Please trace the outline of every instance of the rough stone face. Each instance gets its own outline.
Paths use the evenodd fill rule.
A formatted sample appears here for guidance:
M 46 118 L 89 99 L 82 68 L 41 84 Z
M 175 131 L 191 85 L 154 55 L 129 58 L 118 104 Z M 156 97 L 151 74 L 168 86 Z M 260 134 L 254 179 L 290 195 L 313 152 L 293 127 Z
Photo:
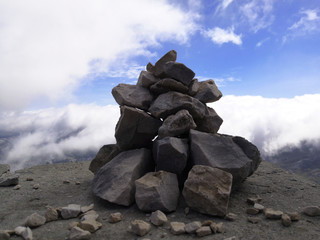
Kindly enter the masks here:
M 102 224 L 99 222 L 93 219 L 86 219 L 88 220 L 81 221 L 79 225 L 80 228 L 84 230 L 91 232 L 89 233 L 93 233 L 95 232 L 102 227 Z
M 185 224 L 181 222 L 171 222 L 170 224 L 171 232 L 172 234 L 177 235 L 184 234 L 185 232 Z
M 221 169 L 232 174 L 233 176 L 233 184 L 236 185 L 240 183 L 251 173 L 252 169 L 252 160 L 248 158 L 242 150 L 238 145 L 234 143 L 231 136 L 222 135 L 205 133 L 194 130 L 190 130 L 190 134 L 189 137 L 191 142 L 190 147 L 191 160 L 194 165 L 202 165 L 209 166 Z
M 75 227 L 72 228 L 70 232 L 69 239 L 70 240 L 89 240 L 91 237 L 91 233 L 88 231 L 87 231 L 75 226 Z
M 195 233 L 202 225 L 200 221 L 196 221 L 189 223 L 185 225 L 185 229 L 186 233 Z
M 7 164 L 0 164 L 0 177 L 4 174 L 8 172 L 10 172 L 10 166 Z
M 58 220 L 59 215 L 56 209 L 51 207 L 48 207 L 46 212 L 45 215 L 46 222 L 49 222 Z
M 172 61 L 176 61 L 177 57 L 177 52 L 174 50 L 172 50 L 168 52 L 157 61 L 154 66 L 150 63 L 147 65 L 147 69 L 148 71 L 153 73 L 155 76 L 159 76 L 163 71 L 164 66 L 167 62 Z
M 165 119 L 162 125 L 159 129 L 158 134 L 159 138 L 163 138 L 169 136 L 173 137 L 189 133 L 190 128 L 191 129 L 195 129 L 197 126 L 189 112 L 186 110 L 181 110 L 177 112 L 177 113 L 170 116 Z
M 147 71 L 141 71 L 141 72 L 138 79 L 137 84 L 138 85 L 143 87 L 148 88 L 152 85 L 156 83 L 156 82 L 160 80 L 161 79 L 157 78 L 151 73 Z
M 286 214 L 282 214 L 281 218 L 282 224 L 283 226 L 287 227 L 291 226 L 291 222 L 292 224 L 290 216 Z
M 212 232 L 210 227 L 208 226 L 205 226 L 201 227 L 197 230 L 196 231 L 197 236 L 200 237 L 211 235 Z
M 225 217 L 226 220 L 229 221 L 234 221 L 238 218 L 236 214 L 232 213 L 228 213 Z
M 153 153 L 157 171 L 162 170 L 173 173 L 177 174 L 181 174 L 186 167 L 189 153 L 187 152 L 189 151 L 188 140 L 179 138 L 171 137 L 167 137 L 162 139 L 154 141 L 153 146 Z
M 299 221 L 300 219 L 300 214 L 297 212 L 290 212 L 289 214 L 288 212 L 289 218 L 290 216 L 291 221 Z
M 164 64 L 162 73 L 160 73 L 159 77 L 163 78 L 167 77 L 168 78 L 172 78 L 188 86 L 194 78 L 195 74 L 192 70 L 185 66 L 184 64 L 172 61 L 169 61 Z
M 136 203 L 139 209 L 143 211 L 150 212 L 158 210 L 165 212 L 171 212 L 175 210 L 177 206 L 179 195 L 179 190 L 177 177 L 175 174 L 163 171 L 157 172 L 150 172 L 145 175 L 141 178 L 135 181 L 136 189 L 135 197 Z
M 182 193 L 188 206 L 202 213 L 217 216 L 226 216 L 232 184 L 232 176 L 231 174 L 219 169 L 201 165 L 195 165 L 189 173 L 188 178 L 185 183 Z
M 93 210 L 94 206 L 93 202 L 92 204 L 91 204 L 87 206 L 81 206 L 81 211 L 82 213 L 86 213 L 92 210 Z
M 135 190 L 135 186 L 134 181 L 141 177 L 147 172 L 152 171 L 154 168 L 152 157 L 150 150 L 142 148 L 143 149 L 138 149 L 126 151 L 119 154 L 113 159 L 101 168 L 96 174 L 92 182 L 92 189 L 94 194 L 99 197 L 112 203 L 127 206 L 131 205 L 134 201 Z
M 189 111 L 193 118 L 194 119 L 201 119 L 205 116 L 207 112 L 207 108 L 205 104 L 194 98 L 188 95 L 172 91 L 159 95 L 151 105 L 149 111 L 154 117 L 159 118 L 165 118 L 169 116 L 178 112 L 179 111 L 184 109 Z
M 191 96 L 193 96 L 198 92 L 199 88 L 199 84 L 198 79 L 193 79 L 189 86 L 189 89 L 188 94 Z
M 153 99 L 152 95 L 148 89 L 137 85 L 124 84 L 120 84 L 118 85 L 112 89 L 112 94 L 118 104 L 121 106 L 125 105 L 138 108 L 145 110 L 147 110 L 149 107 Z
M 4 176 L 0 178 L 0 187 L 4 187 L 13 186 L 17 185 L 19 182 L 19 175 L 15 174 L 5 174 Z
M 46 223 L 46 219 L 45 217 L 40 215 L 37 213 L 33 213 L 33 214 L 27 217 L 25 224 L 25 226 L 33 228 L 41 226 L 45 224 Z
M 217 133 L 220 127 L 223 122 L 223 120 L 215 111 L 215 110 L 209 107 L 207 107 L 207 112 L 205 116 L 201 119 L 198 119 L 197 122 L 197 126 L 196 130 L 209 133 Z
M 25 240 L 31 240 L 33 239 L 33 235 L 31 229 L 28 227 L 24 227 L 18 226 L 20 227 L 16 227 L 15 230 L 15 234 L 20 236 Z
M 156 119 L 144 112 L 131 107 L 123 106 L 121 109 L 121 116 L 116 126 L 115 133 L 115 137 L 120 148 L 124 150 L 137 148 L 150 147 L 152 143 L 152 139 L 157 135 L 158 130 L 162 123 L 160 120 Z
M 99 215 L 96 211 L 92 210 L 91 210 L 87 212 L 82 216 L 80 220 L 82 221 L 93 220 L 97 220 L 99 216 Z
M 320 207 L 316 206 L 309 206 L 305 208 L 304 208 L 302 212 L 306 215 L 309 216 L 313 217 L 316 216 L 320 216 Z
M 281 219 L 281 217 L 283 213 L 282 211 L 274 210 L 270 208 L 266 208 L 264 212 L 266 218 L 269 219 Z
M 164 78 L 154 84 L 150 87 L 150 90 L 153 94 L 158 95 L 171 91 L 175 91 L 183 93 L 187 93 L 189 89 L 188 88 L 188 87 L 183 84 L 182 83 L 170 78 Z
M 61 210 L 61 215 L 63 219 L 68 219 L 77 217 L 81 212 L 81 206 L 77 204 L 70 204 L 66 207 L 63 207 Z
M 148 223 L 144 221 L 140 220 L 135 220 L 131 222 L 131 231 L 137 235 L 139 236 L 143 236 L 147 234 L 151 229 L 151 225 Z
M 222 222 L 218 223 L 214 223 L 214 222 L 210 224 L 210 227 L 213 233 L 222 233 L 223 231 L 223 224 Z
M 119 212 L 115 212 L 117 213 L 111 213 L 109 217 L 109 223 L 116 223 L 122 221 L 123 217 L 123 215 Z
M 107 145 L 103 145 L 105 146 L 101 147 L 94 159 L 92 160 L 90 164 L 89 169 L 91 172 L 96 173 L 98 169 L 99 169 L 113 158 L 119 153 L 120 153 L 120 149 L 119 149 L 118 145 L 114 144 L 109 144 Z
M 202 102 L 204 103 L 208 103 L 217 101 L 222 97 L 222 93 L 220 91 L 217 87 L 214 81 L 210 79 L 210 80 L 199 82 L 199 87 L 197 93 L 193 96 Z
M 265 208 L 264 206 L 258 203 L 255 203 L 254 205 L 254 209 L 256 209 L 260 212 L 263 212 Z
M 155 225 L 156 226 L 160 226 L 166 223 L 168 220 L 166 216 L 162 211 L 158 210 L 153 212 L 152 213 L 150 217 L 150 219 L 151 223 Z

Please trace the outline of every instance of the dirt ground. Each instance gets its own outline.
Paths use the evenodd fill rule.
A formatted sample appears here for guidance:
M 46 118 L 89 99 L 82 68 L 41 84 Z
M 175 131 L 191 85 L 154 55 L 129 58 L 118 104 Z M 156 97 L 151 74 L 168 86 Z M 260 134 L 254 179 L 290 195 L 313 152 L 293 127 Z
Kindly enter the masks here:
M 21 190 L 15 190 L 11 187 L 0 187 L 0 230 L 11 229 L 23 224 L 27 216 L 35 212 L 45 214 L 46 206 L 63 207 L 73 203 L 84 206 L 94 203 L 94 209 L 101 215 L 97 220 L 103 224 L 101 229 L 92 234 L 92 239 L 108 239 L 112 240 L 123 239 L 139 239 L 148 238 L 153 240 L 164 239 L 192 239 L 198 237 L 186 234 L 177 236 L 170 234 L 169 223 L 161 227 L 152 226 L 151 230 L 145 237 L 139 237 L 127 231 L 130 222 L 135 219 L 149 220 L 149 215 L 138 210 L 136 205 L 129 207 L 123 207 L 111 204 L 94 197 L 91 192 L 90 186 L 93 175 L 88 169 L 89 162 L 80 162 L 49 165 L 43 165 L 17 171 L 20 175 Z M 311 205 L 320 206 L 320 185 L 312 182 L 302 177 L 278 168 L 267 162 L 263 161 L 256 173 L 247 179 L 238 190 L 231 194 L 229 206 L 229 211 L 238 215 L 237 221 L 232 222 L 197 213 L 191 210 L 189 214 L 185 215 L 184 210 L 186 206 L 181 198 L 177 211 L 167 215 L 169 221 L 179 221 L 187 223 L 197 220 L 202 221 L 210 219 L 216 222 L 223 222 L 225 232 L 208 236 L 200 239 L 223 239 L 234 236 L 238 239 L 273 239 L 277 240 L 300 239 L 306 240 L 311 239 L 320 239 L 320 217 L 309 217 L 301 214 L 301 220 L 293 223 L 290 227 L 283 227 L 280 220 L 268 220 L 261 214 L 257 216 L 262 220 L 257 224 L 248 223 L 246 211 L 248 205 L 245 199 L 258 195 L 263 199 L 261 205 L 286 212 L 301 212 L 304 207 Z M 48 223 L 40 227 L 33 229 L 34 240 L 65 240 L 69 234 L 69 223 L 78 219 L 60 220 Z M 108 223 L 108 215 L 114 212 L 121 212 L 124 217 L 123 221 L 115 224 Z M 33 189 L 33 184 L 41 184 L 38 190 Z M 33 181 L 26 181 L 27 178 L 33 178 Z M 9 239 L 22 239 L 14 236 Z M 63 183 L 67 180 L 71 183 Z

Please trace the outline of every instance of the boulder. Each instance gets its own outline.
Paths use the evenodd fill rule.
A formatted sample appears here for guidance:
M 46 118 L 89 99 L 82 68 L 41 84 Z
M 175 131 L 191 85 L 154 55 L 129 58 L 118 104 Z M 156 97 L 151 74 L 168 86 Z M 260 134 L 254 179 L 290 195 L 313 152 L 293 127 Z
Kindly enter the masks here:
M 32 228 L 38 227 L 44 225 L 46 223 L 46 219 L 45 217 L 40 215 L 37 213 L 33 213 L 33 214 L 27 217 L 25 224 L 25 226 Z
M 189 89 L 188 88 L 188 87 L 183 84 L 182 83 L 170 78 L 164 78 L 154 84 L 150 87 L 150 90 L 153 94 L 158 95 L 171 91 L 175 91 L 183 93 L 187 93 Z
M 189 112 L 186 110 L 181 110 L 177 112 L 177 113 L 170 116 L 165 119 L 162 125 L 159 129 L 158 134 L 159 138 L 163 138 L 169 136 L 173 137 L 175 136 L 179 136 L 184 134 L 188 134 L 190 129 L 195 129 L 197 126 Z
M 231 136 L 207 133 L 201 132 L 194 130 L 190 130 L 190 153 L 191 161 L 193 165 L 203 165 L 221 169 L 230 173 L 233 175 L 233 185 L 237 185 L 241 183 L 245 178 L 251 174 L 252 170 L 252 161 L 233 140 Z
M 202 213 L 222 217 L 226 215 L 229 201 L 229 197 L 231 192 L 232 182 L 232 175 L 229 173 L 219 169 L 201 165 L 195 165 L 189 173 L 188 178 L 185 182 L 182 194 L 188 206 Z
M 120 151 L 119 146 L 115 144 L 109 144 L 107 145 L 103 145 L 105 146 L 101 147 L 94 159 L 92 160 L 90 164 L 89 169 L 91 172 L 95 173 L 104 165 L 115 157 Z
M 166 223 L 168 220 L 166 216 L 162 211 L 158 210 L 153 212 L 152 213 L 150 217 L 150 219 L 151 223 L 155 225 L 156 226 L 160 226 Z
M 188 94 L 191 96 L 193 96 L 198 92 L 199 88 L 199 84 L 198 79 L 193 79 L 189 85 L 189 89 Z
M 65 219 L 76 218 L 81 212 L 81 206 L 77 204 L 70 204 L 66 207 L 63 207 L 61 210 L 61 215 L 63 219 Z
M 222 93 L 220 91 L 217 87 L 214 81 L 210 79 L 210 80 L 199 82 L 199 85 L 197 93 L 193 96 L 202 102 L 204 103 L 208 103 L 217 101 L 222 97 Z
M 136 203 L 139 209 L 143 211 L 152 212 L 158 210 L 165 212 L 171 212 L 176 210 L 177 205 L 180 192 L 179 191 L 177 176 L 175 174 L 163 171 L 157 172 L 150 172 L 145 175 L 139 179 L 135 181 L 136 190 L 135 197 Z
M 174 50 L 172 50 L 168 52 L 157 61 L 154 66 L 150 63 L 148 63 L 147 68 L 148 71 L 152 73 L 156 76 L 160 76 L 163 71 L 164 66 L 167 62 L 171 61 L 175 62 L 177 58 L 177 52 Z
M 92 188 L 94 195 L 99 197 L 112 203 L 115 203 L 121 205 L 128 206 L 134 203 L 135 190 L 135 186 L 134 181 L 141 177 L 146 173 L 154 169 L 154 164 L 152 159 L 152 155 L 150 150 L 144 148 L 126 151 L 119 154 L 113 159 L 101 168 L 99 170 L 94 177 L 92 183 Z
M 189 152 L 188 140 L 179 138 L 171 137 L 167 137 L 162 139 L 153 141 L 153 150 L 154 160 L 156 164 L 156 171 L 162 170 L 173 173 L 177 174 L 181 174 L 186 167 L 188 158 Z
M 0 178 L 0 187 L 5 187 L 14 186 L 19 184 L 19 175 L 15 174 L 7 173 L 9 174 L 5 174 L 1 177 Z
M 138 79 L 137 84 L 139 86 L 141 86 L 146 88 L 150 88 L 150 86 L 154 84 L 160 80 L 161 79 L 157 78 L 151 73 L 147 71 L 141 71 L 141 72 Z
M 198 119 L 196 125 L 197 123 L 197 127 L 196 130 L 209 133 L 217 133 L 220 127 L 223 122 L 222 118 L 215 112 L 215 110 L 209 107 L 207 107 L 207 112 L 205 116 L 201 119 Z
M 158 130 L 162 123 L 160 120 L 154 118 L 148 114 L 144 112 L 134 108 L 125 106 L 121 106 L 121 115 L 119 120 L 116 126 L 115 133 L 115 137 L 117 141 L 118 146 L 123 150 L 139 148 L 147 147 L 151 147 L 152 140 L 157 134 Z
M 205 104 L 194 98 L 188 95 L 172 91 L 159 95 L 151 105 L 149 111 L 154 117 L 159 118 L 165 118 L 171 115 L 176 113 L 181 110 L 188 110 L 191 115 L 192 115 L 193 119 L 201 119 L 205 116 L 207 112 L 207 108 Z
M 161 73 L 158 75 L 162 78 L 172 78 L 182 83 L 187 86 L 190 84 L 193 79 L 195 75 L 195 73 L 190 69 L 184 65 L 184 64 L 172 61 L 168 61 L 170 62 L 166 62 L 163 66 L 163 69 Z
M 138 108 L 145 110 L 147 110 L 149 107 L 153 99 L 152 95 L 148 89 L 137 85 L 124 84 L 120 84 L 118 85 L 112 89 L 112 94 L 118 104 L 121 106 L 125 105 Z

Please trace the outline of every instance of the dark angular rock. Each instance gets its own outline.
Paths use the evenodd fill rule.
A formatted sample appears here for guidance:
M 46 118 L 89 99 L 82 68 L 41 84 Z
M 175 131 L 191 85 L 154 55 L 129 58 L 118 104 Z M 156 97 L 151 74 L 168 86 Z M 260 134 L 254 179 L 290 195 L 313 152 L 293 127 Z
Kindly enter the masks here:
M 173 173 L 177 174 L 181 174 L 186 167 L 188 158 L 189 152 L 188 140 L 179 138 L 171 137 L 167 137 L 162 139 L 154 141 L 153 146 L 153 153 L 157 171 L 162 170 Z
M 157 134 L 158 130 L 162 123 L 160 120 L 154 118 L 148 114 L 144 112 L 134 108 L 125 106 L 121 106 L 121 116 L 116 126 L 115 137 L 120 148 L 124 150 L 145 147 L 151 147 L 152 140 Z
M 199 87 L 197 93 L 193 96 L 202 102 L 204 103 L 208 103 L 217 101 L 222 97 L 222 93 L 220 91 L 217 87 L 214 81 L 210 79 L 210 80 L 199 82 Z
M 190 148 L 191 160 L 192 164 L 197 165 L 202 165 L 209 166 L 221 169 L 230 173 L 233 175 L 233 185 L 237 185 L 241 183 L 245 178 L 249 176 L 252 171 L 252 160 L 248 158 L 241 148 L 233 141 L 231 136 L 221 135 L 217 134 L 213 134 L 201 132 L 194 130 L 190 130 Z
M 178 63 L 173 61 L 168 61 L 163 67 L 163 71 L 159 76 L 162 78 L 166 77 L 175 79 L 180 82 L 186 85 L 187 86 L 190 84 L 193 79 L 195 75 L 195 73 L 190 69 L 183 64 L 182 63 Z
M 0 179 L 0 187 L 5 187 L 14 186 L 18 184 L 19 184 L 19 175 L 15 174 L 9 174 L 11 173 L 3 175 Z
M 142 148 L 143 149 L 138 149 L 126 151 L 119 154 L 113 159 L 102 167 L 96 174 L 92 182 L 92 189 L 94 194 L 99 197 L 112 203 L 115 203 L 121 205 L 128 206 L 134 203 L 135 193 L 135 180 L 141 177 L 146 173 L 154 169 L 154 164 L 152 159 L 152 155 L 150 150 Z
M 258 167 L 262 160 L 260 153 L 260 152 L 256 146 L 244 138 L 239 136 L 236 136 L 232 138 L 235 143 L 240 147 L 247 156 L 249 158 L 252 160 L 252 167 L 250 175 L 255 171 L 256 171 Z
M 148 88 L 152 85 L 159 81 L 160 79 L 155 77 L 153 74 L 147 71 L 141 71 L 140 75 L 137 82 L 137 85 L 147 88 Z
M 176 210 L 177 205 L 180 192 L 179 191 L 178 182 L 176 174 L 171 173 L 163 171 L 157 172 L 150 172 L 145 175 L 141 178 L 135 181 L 136 191 L 135 196 L 136 204 L 140 210 L 148 212 L 152 212 L 158 210 L 165 212 L 171 212 Z
M 108 162 L 112 160 L 120 151 L 119 146 L 115 144 L 110 144 L 106 145 L 103 145 L 105 146 L 101 147 L 94 159 L 92 160 L 90 164 L 89 169 L 91 172 L 95 173 L 104 165 Z
M 138 108 L 145 110 L 147 110 L 149 107 L 153 99 L 153 97 L 149 90 L 146 88 L 136 85 L 122 84 L 118 85 L 112 89 L 112 94 L 118 104 L 121 106 L 125 105 Z
M 189 112 L 186 110 L 180 110 L 180 111 L 173 115 L 171 115 L 165 119 L 162 125 L 159 129 L 158 134 L 159 138 L 163 138 L 168 136 L 172 136 L 172 137 L 181 135 L 189 133 L 190 128 L 191 129 L 195 129 L 197 126 Z
M 177 58 L 177 52 L 174 50 L 172 50 L 168 52 L 157 61 L 154 66 L 151 63 L 147 65 L 147 70 L 151 72 L 156 76 L 160 76 L 163 71 L 164 66 L 167 62 L 171 61 L 175 62 Z
M 188 88 L 188 87 L 183 84 L 182 83 L 170 78 L 164 78 L 154 84 L 150 87 L 150 91 L 154 94 L 157 95 L 171 91 L 175 91 L 183 93 L 187 93 L 189 89 Z
M 190 84 L 189 87 L 188 95 L 189 94 L 191 96 L 193 96 L 198 92 L 199 88 L 199 84 L 198 79 L 193 79 Z
M 207 108 L 205 104 L 194 98 L 188 95 L 172 91 L 159 95 L 151 105 L 149 111 L 154 117 L 161 118 L 165 118 L 169 116 L 178 112 L 179 111 L 184 109 L 189 111 L 192 116 L 194 120 L 201 119 L 205 116 L 207 112 Z
M 197 120 L 197 126 L 196 130 L 197 130 L 210 133 L 217 133 L 220 127 L 223 122 L 222 118 L 215 112 L 215 110 L 209 107 L 207 107 L 207 114 L 201 119 Z
M 222 217 L 226 215 L 229 201 L 229 197 L 231 192 L 232 182 L 232 175 L 229 173 L 219 169 L 201 165 L 195 165 L 189 173 L 188 178 L 185 183 L 182 193 L 187 204 L 191 208 L 202 213 Z

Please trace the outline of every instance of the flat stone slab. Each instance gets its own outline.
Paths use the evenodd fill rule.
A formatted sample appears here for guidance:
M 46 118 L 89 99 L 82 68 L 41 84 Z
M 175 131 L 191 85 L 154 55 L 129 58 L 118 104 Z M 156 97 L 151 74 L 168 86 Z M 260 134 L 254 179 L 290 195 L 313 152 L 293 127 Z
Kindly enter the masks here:
M 134 203 L 135 197 L 135 180 L 141 177 L 146 173 L 153 170 L 154 166 L 152 158 L 151 151 L 144 148 L 126 151 L 121 153 L 105 165 L 98 171 L 93 179 L 92 184 L 92 190 L 95 195 L 107 201 L 121 205 L 128 206 Z
M 150 87 L 150 91 L 154 94 L 158 95 L 171 91 L 175 91 L 183 93 L 187 93 L 189 90 L 189 88 L 183 84 L 182 83 L 170 78 L 164 78 L 154 84 Z

